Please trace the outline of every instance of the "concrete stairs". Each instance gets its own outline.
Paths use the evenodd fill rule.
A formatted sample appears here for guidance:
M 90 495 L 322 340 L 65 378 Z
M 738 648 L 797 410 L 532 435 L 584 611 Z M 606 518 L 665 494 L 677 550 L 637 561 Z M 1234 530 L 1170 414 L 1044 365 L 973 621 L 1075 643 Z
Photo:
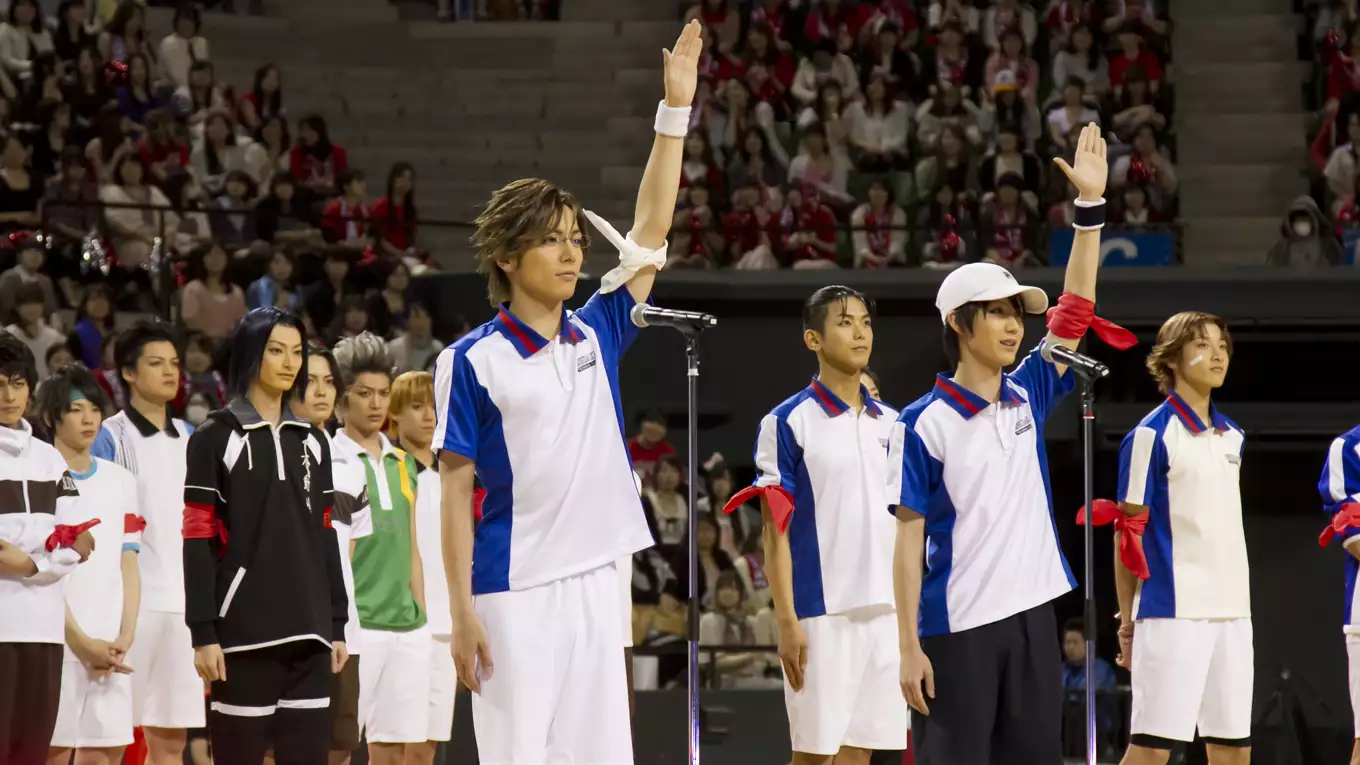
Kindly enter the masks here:
M 1173 4 L 1176 108 L 1181 217 L 1185 227 L 1184 254 L 1186 265 L 1260 265 L 1278 236 L 1279 224 L 1289 202 L 1307 191 L 1306 169 L 1307 149 L 1301 85 L 1307 75 L 1307 65 L 1297 60 L 1296 38 L 1302 26 L 1287 0 L 1181 0 Z

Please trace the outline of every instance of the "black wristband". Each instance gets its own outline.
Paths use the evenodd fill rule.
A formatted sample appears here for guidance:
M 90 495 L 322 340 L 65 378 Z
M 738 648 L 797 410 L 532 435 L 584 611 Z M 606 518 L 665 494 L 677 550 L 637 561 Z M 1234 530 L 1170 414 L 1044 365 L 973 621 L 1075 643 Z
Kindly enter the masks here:
M 1100 230 L 1105 224 L 1106 201 L 1102 198 L 1098 202 L 1092 203 L 1079 200 L 1074 204 L 1074 212 L 1073 227 L 1078 230 Z

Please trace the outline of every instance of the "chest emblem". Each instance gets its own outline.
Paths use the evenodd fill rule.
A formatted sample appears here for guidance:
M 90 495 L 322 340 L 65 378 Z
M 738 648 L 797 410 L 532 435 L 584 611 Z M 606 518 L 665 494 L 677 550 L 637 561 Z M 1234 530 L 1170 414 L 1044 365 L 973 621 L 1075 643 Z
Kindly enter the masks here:
M 1228 453 L 1230 454 L 1225 455 L 1228 462 L 1233 465 L 1239 466 L 1241 461 L 1241 456 L 1238 454 Z
M 1031 417 L 1025 415 L 1018 423 L 1015 430 L 1015 435 L 1018 436 L 1023 434 L 1033 429 L 1033 421 Z
M 878 441 L 881 447 L 885 449 L 885 451 L 889 449 L 889 439 L 885 438 L 879 438 Z
M 308 513 L 312 512 L 311 501 L 311 480 L 310 467 L 311 459 L 308 449 L 304 448 L 302 452 L 303 480 L 304 500 Z
M 597 361 L 597 353 L 593 350 L 584 356 L 579 358 L 577 362 L 577 369 L 578 373 L 582 372 L 596 365 Z

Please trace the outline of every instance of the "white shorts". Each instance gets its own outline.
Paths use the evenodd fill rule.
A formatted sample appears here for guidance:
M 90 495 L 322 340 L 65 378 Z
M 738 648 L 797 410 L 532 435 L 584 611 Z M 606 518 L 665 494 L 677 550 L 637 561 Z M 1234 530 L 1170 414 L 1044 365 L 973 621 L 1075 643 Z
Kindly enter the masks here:
M 1355 737 L 1360 739 L 1360 634 L 1346 634 L 1346 642 L 1349 670 L 1348 674 L 1349 678 L 1350 697 L 1353 710 Z
M 632 555 L 619 559 L 616 563 L 620 589 L 620 602 L 623 630 L 623 647 L 633 647 L 632 624 L 632 598 L 631 594 L 633 570 L 632 563 Z
M 184 614 L 144 610 L 139 613 L 134 642 L 129 651 L 126 663 L 132 668 L 133 718 L 137 726 L 177 729 L 205 728 L 205 685 L 194 668 L 194 650 Z
M 1250 618 L 1224 620 L 1150 619 L 1136 621 L 1132 655 L 1132 695 L 1131 734 L 1185 742 L 1193 741 L 1197 726 L 1201 737 L 1231 741 L 1250 738 L 1254 669 L 1253 632 Z
M 895 611 L 860 609 L 848 613 L 822 616 L 800 620 L 807 638 L 807 663 L 802 691 L 794 692 L 785 680 L 784 689 L 793 752 L 834 756 L 843 745 L 867 749 L 902 750 L 907 746 L 910 713 L 899 684 L 900 655 Z
M 455 668 L 451 652 L 451 636 L 432 636 L 430 642 L 428 714 L 427 741 L 450 741 L 455 707 L 455 701 L 458 684 Z
M 129 746 L 133 741 L 132 677 L 125 674 L 111 674 L 103 677 L 90 673 L 77 659 L 63 662 L 59 711 L 50 746 L 64 748 L 100 748 Z
M 427 628 L 423 626 L 415 630 L 399 632 L 360 628 L 361 653 L 358 717 L 368 743 L 419 743 L 428 740 L 429 728 L 428 715 L 430 676 L 431 638 Z
M 536 765 L 550 761 L 574 762 L 580 765 L 632 765 L 633 757 L 623 650 L 619 637 L 619 586 L 617 565 L 611 562 L 600 568 L 528 589 L 475 596 L 473 605 L 487 632 L 493 667 L 492 676 L 481 679 L 481 693 L 473 695 L 473 717 L 481 765 Z

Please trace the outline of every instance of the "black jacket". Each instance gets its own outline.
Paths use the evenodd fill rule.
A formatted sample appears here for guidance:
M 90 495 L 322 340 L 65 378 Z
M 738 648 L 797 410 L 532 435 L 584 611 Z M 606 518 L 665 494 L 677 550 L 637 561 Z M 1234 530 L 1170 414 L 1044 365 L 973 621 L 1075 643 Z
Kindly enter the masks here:
M 263 420 L 249 401 L 235 397 L 225 409 L 214 411 L 188 442 L 183 545 L 187 620 L 195 647 L 217 643 L 225 650 L 242 650 L 298 640 L 343 641 L 348 608 L 336 538 L 330 524 L 333 498 L 331 455 L 325 434 L 286 411 L 277 427 Z

